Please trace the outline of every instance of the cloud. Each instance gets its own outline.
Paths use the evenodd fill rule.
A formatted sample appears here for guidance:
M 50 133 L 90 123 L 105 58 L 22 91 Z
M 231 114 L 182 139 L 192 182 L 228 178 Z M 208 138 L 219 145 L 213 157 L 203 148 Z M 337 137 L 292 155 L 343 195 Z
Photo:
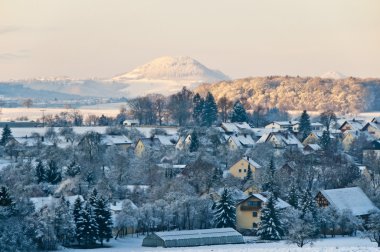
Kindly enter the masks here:
M 9 60 L 13 60 L 27 58 L 29 57 L 29 52 L 26 50 L 20 50 L 16 52 L 7 52 L 1 53 L 0 51 L 0 60 L 5 61 Z

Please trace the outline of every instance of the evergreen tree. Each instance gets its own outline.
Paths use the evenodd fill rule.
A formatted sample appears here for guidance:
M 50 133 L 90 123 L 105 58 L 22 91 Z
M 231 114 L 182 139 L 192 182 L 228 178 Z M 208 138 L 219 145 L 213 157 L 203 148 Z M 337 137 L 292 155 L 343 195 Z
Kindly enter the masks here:
M 75 225 L 75 230 L 76 238 L 79 244 L 81 244 L 80 229 L 79 231 L 80 226 L 79 222 L 80 216 L 82 209 L 82 202 L 79 196 L 78 196 L 75 201 L 74 203 L 73 210 L 73 217 Z
M 253 179 L 253 173 L 251 167 L 249 162 L 247 170 L 247 174 L 243 181 L 243 183 L 247 183 L 245 182 L 249 181 Z
M 196 152 L 198 150 L 199 146 L 199 142 L 197 134 L 194 130 L 191 134 L 191 140 L 189 148 L 190 153 L 191 152 Z
M 299 127 L 299 132 L 302 141 L 307 138 L 307 137 L 311 132 L 311 128 L 310 117 L 307 112 L 308 111 L 304 110 L 300 118 Z
M 231 122 L 246 122 L 248 121 L 248 117 L 245 109 L 242 104 L 238 101 L 234 104 L 231 118 Z
M 55 234 L 59 242 L 64 246 L 65 246 L 69 245 L 72 240 L 75 236 L 75 224 L 73 216 L 70 210 L 70 203 L 62 196 L 59 201 L 56 207 L 55 206 L 54 226 Z
M 92 207 L 96 207 L 97 202 L 99 198 L 98 193 L 96 189 L 97 188 L 94 188 L 89 198 L 89 202 Z
M 330 150 L 331 146 L 330 132 L 328 131 L 323 131 L 320 141 L 320 144 L 323 150 L 327 152 L 328 151 Z
M 276 175 L 276 169 L 273 158 L 272 158 L 268 167 L 266 170 L 265 179 L 265 183 L 263 183 L 262 188 L 263 191 L 266 191 L 272 193 L 276 200 L 278 198 L 279 194 L 279 187 L 276 182 L 275 173 Z
M 225 188 L 219 201 L 215 203 L 214 210 L 214 218 L 213 222 L 216 227 L 219 228 L 230 227 L 235 228 L 236 215 L 236 211 L 234 203 L 231 195 L 229 191 Z
M 95 244 L 98 237 L 98 227 L 97 225 L 95 216 L 91 205 L 87 202 L 85 202 L 85 205 L 81 210 L 79 214 L 79 218 L 77 224 L 77 239 L 86 247 L 88 247 Z
M 218 110 L 217 105 L 213 96 L 210 92 L 208 92 L 205 100 L 202 112 L 202 125 L 205 126 L 211 126 L 217 119 Z
M 66 174 L 66 175 L 70 177 L 74 177 L 80 173 L 80 166 L 75 163 L 75 161 L 74 161 L 67 167 Z
M 8 143 L 8 141 L 12 139 L 13 138 L 11 130 L 8 125 L 7 123 L 3 129 L 2 134 L 2 136 L 0 142 L 1 145 L 4 146 Z
M 300 203 L 299 208 L 301 212 L 301 218 L 304 218 L 307 214 L 311 214 L 315 219 L 317 216 L 317 206 L 313 197 L 309 189 L 306 189 L 303 194 L 300 200 Z
M 193 112 L 192 116 L 194 121 L 196 125 L 200 125 L 201 123 L 201 118 L 204 105 L 204 99 L 198 94 L 200 93 L 196 93 L 193 98 Z
M 0 188 L 0 206 L 3 207 L 7 207 L 12 206 L 13 202 L 13 201 L 9 193 L 8 187 L 2 186 Z
M 96 217 L 96 221 L 98 229 L 98 239 L 103 247 L 103 240 L 105 240 L 108 242 L 111 237 L 112 239 L 112 221 L 110 209 L 109 209 L 107 201 L 101 196 L 102 197 L 99 197 L 96 203 L 96 207 L 94 208 L 94 212 Z
M 55 161 L 51 160 L 48 165 L 47 169 L 45 171 L 45 181 L 52 184 L 57 184 L 62 181 L 61 173 Z
M 261 215 L 261 219 L 259 227 L 257 233 L 261 238 L 261 239 L 268 240 L 280 240 L 283 236 L 284 234 L 283 225 L 281 221 L 279 210 L 276 206 L 276 198 L 270 193 L 267 201 L 265 206 L 262 208 Z
M 45 181 L 45 169 L 43 164 L 42 161 L 39 161 L 36 167 L 36 172 L 37 182 L 38 184 Z
M 293 181 L 290 186 L 290 188 L 288 196 L 288 203 L 296 209 L 298 209 L 299 205 L 299 197 L 298 190 L 295 183 Z

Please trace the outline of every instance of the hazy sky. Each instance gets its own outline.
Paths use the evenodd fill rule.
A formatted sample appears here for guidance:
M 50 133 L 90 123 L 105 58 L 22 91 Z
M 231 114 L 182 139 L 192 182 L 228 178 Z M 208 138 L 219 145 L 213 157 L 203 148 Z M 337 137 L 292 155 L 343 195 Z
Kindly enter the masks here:
M 346 75 L 380 77 L 380 0 L 187 0 L 23 0 L 0 0 L 0 80 L 47 76 L 66 76 L 78 78 L 95 77 L 110 77 L 130 70 L 159 56 L 191 56 L 207 66 L 222 71 L 233 78 L 276 74 L 305 75 L 319 75 L 330 70 L 339 71 Z

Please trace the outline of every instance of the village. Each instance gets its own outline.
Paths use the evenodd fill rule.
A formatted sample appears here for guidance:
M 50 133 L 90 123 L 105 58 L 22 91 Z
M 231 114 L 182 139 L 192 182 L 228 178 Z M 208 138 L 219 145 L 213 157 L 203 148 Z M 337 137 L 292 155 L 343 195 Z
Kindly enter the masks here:
M 244 237 L 256 237 L 263 240 L 277 240 L 286 239 L 300 247 L 311 243 L 319 237 L 346 235 L 355 236 L 359 231 L 367 234 L 371 241 L 379 243 L 378 228 L 371 229 L 369 225 L 378 216 L 380 199 L 379 189 L 380 131 L 380 119 L 339 118 L 331 111 L 327 111 L 312 120 L 305 110 L 300 117 L 284 121 L 273 121 L 261 127 L 252 127 L 238 101 L 232 110 L 232 119 L 217 123 L 214 118 L 208 126 L 177 126 L 141 125 L 141 121 L 133 118 L 123 120 L 119 125 L 103 126 L 72 126 L 26 127 L 22 124 L 3 122 L 2 153 L 0 172 L 0 184 L 6 184 L 7 195 L 21 194 L 33 203 L 34 214 L 44 225 L 40 228 L 49 230 L 37 243 L 44 249 L 55 249 L 57 245 L 71 246 L 81 239 L 85 247 L 94 247 L 98 238 L 78 238 L 75 231 L 78 227 L 77 220 L 60 220 L 72 223 L 65 228 L 72 231 L 62 237 L 62 230 L 56 230 L 54 217 L 63 202 L 68 202 L 65 211 L 72 211 L 78 203 L 86 209 L 88 202 L 101 199 L 109 205 L 109 230 L 100 241 L 131 236 L 147 235 L 141 246 L 156 247 L 174 247 L 245 243 Z M 269 217 L 275 219 L 274 223 L 266 221 Z

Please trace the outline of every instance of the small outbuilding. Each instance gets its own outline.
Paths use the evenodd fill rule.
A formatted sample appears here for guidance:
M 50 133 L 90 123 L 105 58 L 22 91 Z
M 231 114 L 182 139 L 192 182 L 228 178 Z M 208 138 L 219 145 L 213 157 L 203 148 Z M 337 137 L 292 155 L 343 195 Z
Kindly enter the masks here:
M 219 228 L 217 229 L 211 229 L 189 230 L 178 231 L 160 232 L 155 232 L 145 237 L 143 241 L 142 246 L 149 247 L 186 247 L 199 246 L 212 245 L 235 244 L 240 244 L 244 243 L 243 236 L 238 232 L 232 228 Z

